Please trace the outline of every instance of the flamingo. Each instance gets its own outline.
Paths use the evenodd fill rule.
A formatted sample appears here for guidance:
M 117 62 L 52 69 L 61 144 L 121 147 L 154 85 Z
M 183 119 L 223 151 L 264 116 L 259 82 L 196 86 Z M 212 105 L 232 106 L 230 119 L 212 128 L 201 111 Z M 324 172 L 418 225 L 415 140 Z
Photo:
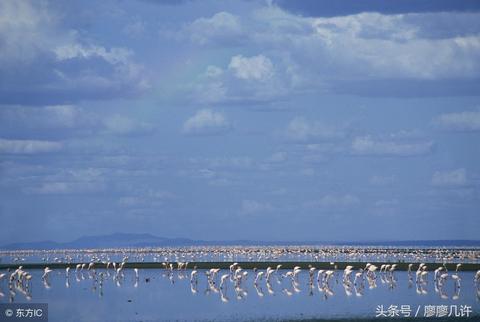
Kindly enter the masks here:
M 321 284 L 320 283 L 323 278 L 324 270 L 322 269 L 320 270 L 318 270 L 317 275 L 317 284 Z
M 309 283 L 312 284 L 313 284 L 314 277 L 314 273 L 316 269 L 315 267 L 311 267 L 309 270 Z
M 461 279 L 459 275 L 458 276 L 458 271 L 462 264 L 458 263 L 456 266 L 456 268 L 455 273 L 451 275 L 451 277 L 455 282 L 455 287 L 458 288 L 460 287 L 460 283 Z
M 480 270 L 478 270 L 475 275 L 474 279 L 475 283 L 478 283 L 480 280 Z
M 329 282 L 334 273 L 334 271 L 332 270 L 327 270 L 325 273 L 325 283 L 327 286 L 328 289 Z
M 44 272 L 43 276 L 42 274 L 42 279 L 45 280 L 47 279 L 49 275 L 53 270 L 52 271 L 49 267 L 45 267 Z
M 363 269 L 360 269 L 360 271 L 356 273 L 355 272 L 354 283 L 353 281 L 354 285 L 357 285 L 357 280 L 362 278 L 363 276 L 363 271 L 364 273 Z
M 353 271 L 353 266 L 348 265 L 344 270 L 343 278 L 343 282 L 345 283 L 348 282 L 349 284 L 350 280 L 350 276 Z
M 229 277 L 231 275 L 227 274 L 225 274 L 221 276 L 220 287 L 219 285 L 220 289 L 223 289 L 225 284 L 225 282 Z
M 195 282 L 195 285 L 198 281 L 197 273 L 196 266 L 193 271 L 191 273 L 190 278 L 190 282 L 193 283 Z
M 229 266 L 230 272 L 232 275 L 233 273 L 236 268 L 236 267 L 238 264 L 239 263 L 235 262 Z
M 293 282 L 293 273 L 294 275 L 293 271 L 289 271 L 284 275 L 282 276 L 286 278 L 287 277 L 291 279 Z
M 218 273 L 220 270 L 220 268 L 213 268 L 211 269 L 210 270 L 210 274 L 212 282 L 215 283 L 216 277 Z
M 439 279 L 438 282 L 441 287 L 447 279 L 449 275 L 448 273 L 444 273 L 442 274 L 441 274 Z
M 411 264 L 408 264 L 408 271 L 407 271 L 409 275 L 411 272 L 411 270 L 413 266 L 413 263 L 409 263 Z
M 276 273 L 278 273 L 278 271 L 282 266 L 282 264 L 278 264 L 280 265 L 277 265 L 275 272 Z
M 295 266 L 297 267 L 294 267 L 293 273 L 293 277 L 296 281 L 298 279 L 298 275 L 301 271 L 300 267 L 299 266 Z
M 372 278 L 375 279 L 376 279 L 376 276 L 375 271 L 376 271 L 378 267 L 372 264 L 369 264 L 368 266 L 368 270 L 367 275 Z
M 271 275 L 274 271 L 271 267 L 267 267 L 266 274 L 266 279 L 268 283 L 270 281 L 270 277 Z
M 264 272 L 261 271 L 260 273 L 259 271 L 255 278 L 254 283 L 256 286 L 258 283 L 258 281 L 262 279 Z
M 436 269 L 435 268 L 434 275 L 434 281 L 437 281 L 438 279 L 438 277 L 441 273 L 443 269 L 443 267 L 441 266 L 439 267 Z

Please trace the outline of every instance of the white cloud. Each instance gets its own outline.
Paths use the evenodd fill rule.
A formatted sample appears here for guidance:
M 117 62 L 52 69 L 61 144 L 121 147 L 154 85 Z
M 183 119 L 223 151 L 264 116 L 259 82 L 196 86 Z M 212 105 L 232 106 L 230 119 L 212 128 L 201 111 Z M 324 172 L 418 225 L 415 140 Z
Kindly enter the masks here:
M 103 183 L 95 182 L 45 182 L 38 187 L 34 187 L 26 190 L 28 193 L 39 194 L 66 194 L 85 193 L 89 193 L 102 191 L 106 188 Z
M 230 63 L 222 68 L 214 65 L 208 65 L 205 71 L 200 74 L 190 83 L 180 89 L 188 92 L 188 98 L 192 101 L 197 103 L 214 104 L 237 103 L 248 104 L 268 104 L 286 97 L 291 91 L 288 73 L 283 67 L 277 69 L 271 59 L 263 55 L 247 57 L 240 55 L 231 56 Z
M 112 64 L 128 63 L 131 56 L 132 56 L 132 52 L 124 48 L 112 48 L 109 50 L 101 46 L 94 45 L 86 46 L 76 43 L 55 47 L 53 51 L 59 61 L 69 60 L 74 58 L 87 59 L 95 57 L 101 58 L 108 62 Z
M 0 153 L 13 154 L 31 154 L 53 152 L 62 149 L 62 143 L 58 142 L 51 141 L 33 140 L 14 140 L 0 139 Z
M 335 210 L 336 209 L 345 209 L 350 208 L 360 203 L 360 199 L 356 196 L 351 194 L 339 195 L 328 194 L 324 196 L 317 200 L 305 203 L 305 206 L 309 208 L 322 208 Z
M 350 79 L 357 77 L 373 79 L 394 78 L 407 78 L 430 79 L 478 77 L 480 70 L 480 37 L 476 34 L 457 34 L 442 38 L 427 37 L 426 33 L 433 28 L 421 29 L 426 25 L 425 21 L 436 21 L 438 25 L 451 24 L 451 20 L 460 22 L 468 15 L 472 19 L 471 14 L 452 13 L 448 15 L 438 14 L 413 14 L 385 15 L 378 13 L 361 13 L 353 15 L 327 18 L 318 18 L 300 17 L 283 11 L 275 6 L 258 11 L 257 18 L 270 27 L 256 33 L 257 40 L 276 48 L 285 47 L 299 60 L 323 77 L 342 79 Z M 472 26 L 463 24 L 464 29 Z M 324 64 L 318 62 L 329 62 Z
M 439 187 L 462 187 L 467 185 L 467 174 L 465 168 L 460 168 L 455 170 L 449 171 L 437 171 L 433 174 L 432 179 L 432 185 Z
M 243 15 L 242 19 L 225 13 L 208 19 L 202 18 L 193 23 L 181 33 L 190 36 L 195 43 L 219 43 L 223 45 L 244 46 L 249 49 L 254 48 L 268 55 L 275 66 L 275 79 L 280 78 L 284 90 L 276 92 L 315 90 L 362 93 L 369 95 L 445 95 L 445 90 L 472 93 L 473 89 L 460 86 L 445 86 L 445 81 L 454 80 L 470 83 L 480 76 L 480 37 L 478 32 L 480 13 L 462 12 L 434 13 L 386 14 L 367 12 L 345 16 L 327 17 L 303 17 L 283 10 L 274 4 L 254 11 L 252 15 Z M 251 72 L 242 65 L 241 79 L 254 79 Z M 371 81 L 383 88 L 376 89 L 363 81 Z M 232 62 L 239 65 L 246 57 L 236 55 L 238 62 Z M 197 28 L 190 28 L 195 24 Z M 412 80 L 416 82 L 412 87 Z
M 270 212 L 274 209 L 272 205 L 269 203 L 265 203 L 253 200 L 243 200 L 242 203 L 240 213 L 245 215 L 256 214 L 261 214 L 265 213 Z
M 228 68 L 233 70 L 235 76 L 241 79 L 250 80 L 265 81 L 273 77 L 274 73 L 274 68 L 273 64 L 269 58 L 263 55 L 259 55 L 250 57 L 245 57 L 241 55 L 237 55 L 232 57 Z
M 134 62 L 132 52 L 125 48 L 109 47 L 94 43 L 83 34 L 62 25 L 65 17 L 45 1 L 0 1 L 0 38 L 2 42 L 0 53 L 0 93 L 11 93 L 3 100 L 9 103 L 26 103 L 35 105 L 57 103 L 68 101 L 78 100 L 82 98 L 107 98 L 135 94 L 148 88 L 149 86 L 146 74 L 141 65 Z
M 332 126 L 328 126 L 320 122 L 316 121 L 309 121 L 302 117 L 297 117 L 292 119 L 288 125 L 286 130 L 286 134 L 287 138 L 296 141 L 304 141 L 325 140 L 329 140 L 343 138 L 346 134 L 341 130 Z
M 2 40 L 0 55 L 0 70 L 6 67 L 8 63 L 14 62 L 27 64 L 31 63 L 40 51 L 48 50 L 55 42 L 55 36 L 51 29 L 57 21 L 56 17 L 49 12 L 47 6 L 43 3 L 37 2 L 35 7 L 33 3 L 25 1 L 0 1 L 0 36 Z
M 225 133 L 227 131 L 231 128 L 229 123 L 225 116 L 221 112 L 216 112 L 210 109 L 201 109 L 193 116 L 186 121 L 183 126 L 183 132 L 186 134 L 193 135 L 198 134 L 200 135 L 217 134 Z
M 480 131 L 480 111 L 463 111 L 465 112 L 452 113 L 448 113 L 439 115 L 438 117 L 434 119 L 434 123 L 441 128 L 447 130 L 470 131 Z
M 227 12 L 218 12 L 210 18 L 199 18 L 188 25 L 180 32 L 184 35 L 188 35 L 193 42 L 203 45 L 210 43 L 214 43 L 225 44 L 238 42 L 242 36 L 243 32 L 240 20 L 238 17 Z
M 357 137 L 353 140 L 352 147 L 352 153 L 360 155 L 374 155 L 397 156 L 410 156 L 427 154 L 431 152 L 433 147 L 433 142 L 401 142 L 385 140 L 377 140 L 368 135 L 363 137 Z

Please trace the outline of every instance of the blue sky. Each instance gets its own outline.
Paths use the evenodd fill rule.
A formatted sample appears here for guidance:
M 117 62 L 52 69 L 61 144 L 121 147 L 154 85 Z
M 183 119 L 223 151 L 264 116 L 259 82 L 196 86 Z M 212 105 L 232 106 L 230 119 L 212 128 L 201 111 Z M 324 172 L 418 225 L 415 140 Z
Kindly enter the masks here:
M 119 232 L 144 232 L 169 237 L 186 237 L 198 239 L 330 240 L 478 239 L 480 192 L 480 7 L 477 1 L 416 1 L 412 2 L 354 1 L 154 1 L 6 1 L 0 1 L 0 243 L 50 239 L 64 242 L 85 235 Z

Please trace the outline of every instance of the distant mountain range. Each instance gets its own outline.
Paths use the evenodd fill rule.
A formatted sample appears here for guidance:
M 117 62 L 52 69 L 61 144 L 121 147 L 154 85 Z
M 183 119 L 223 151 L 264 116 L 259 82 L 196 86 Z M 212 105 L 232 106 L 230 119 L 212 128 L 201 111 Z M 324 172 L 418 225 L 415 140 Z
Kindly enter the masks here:
M 217 241 L 196 240 L 185 238 L 170 238 L 160 237 L 149 234 L 114 233 L 109 235 L 91 236 L 84 236 L 70 242 L 41 241 L 35 242 L 13 243 L 1 246 L 0 249 L 7 250 L 14 250 L 29 249 L 33 250 L 44 249 L 71 249 L 106 248 L 123 248 L 130 247 L 134 248 L 147 247 L 188 246 L 198 246 L 203 245 L 207 246 L 222 245 L 228 246 L 235 245 L 245 246 L 252 245 L 339 245 L 355 246 L 357 245 L 366 246 L 423 246 L 427 247 L 431 246 L 460 247 L 480 247 L 480 240 L 422 240 L 416 241 L 412 240 L 398 241 L 363 241 L 359 242 L 345 241 L 265 241 L 243 240 Z

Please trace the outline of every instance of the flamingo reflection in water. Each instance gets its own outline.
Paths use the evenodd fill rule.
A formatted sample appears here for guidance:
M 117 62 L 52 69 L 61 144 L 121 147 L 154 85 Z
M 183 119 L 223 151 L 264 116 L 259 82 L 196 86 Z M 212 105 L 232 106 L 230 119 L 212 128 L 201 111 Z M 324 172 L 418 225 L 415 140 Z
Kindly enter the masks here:
M 205 270 L 206 288 L 205 294 L 217 293 L 222 302 L 229 302 L 229 290 L 234 292 L 234 298 L 241 300 L 248 296 L 248 286 L 253 287 L 258 297 L 262 298 L 276 293 L 271 281 L 272 277 L 277 275 L 282 277 L 281 286 L 282 293 L 289 297 L 302 292 L 302 285 L 306 286 L 305 290 L 308 295 L 320 294 L 325 300 L 334 295 L 335 275 L 335 270 L 318 269 L 313 266 L 303 272 L 298 266 L 290 271 L 282 272 L 269 268 L 265 271 L 256 269 L 254 274 L 250 271 L 237 266 L 234 270 L 221 274 L 221 270 L 217 268 Z M 375 284 L 377 277 L 390 288 L 394 288 L 397 281 L 395 274 L 395 266 L 380 266 L 379 274 L 375 274 L 375 268 L 367 263 L 366 267 L 357 267 L 355 271 L 353 265 L 345 268 L 342 284 L 347 296 L 353 295 L 360 297 L 364 295 L 367 288 Z M 439 266 L 431 275 L 433 280 L 432 285 L 440 298 L 456 300 L 461 296 L 462 264 L 457 264 L 455 272 L 449 273 L 445 266 Z M 20 293 L 31 299 L 30 288 L 32 276 L 20 267 L 8 275 L 4 272 L 0 276 L 0 286 L 8 281 L 11 298 Z M 130 275 L 133 282 L 133 288 L 139 287 L 140 273 L 138 268 L 124 270 L 124 265 L 119 264 L 112 279 L 121 288 L 125 282 L 126 274 Z M 95 273 L 95 266 L 86 266 L 92 281 L 92 290 L 96 291 L 102 296 L 105 282 L 109 270 L 100 270 Z M 416 272 L 416 292 L 421 295 L 428 294 L 429 276 L 426 265 L 421 262 Z M 55 278 L 53 270 L 46 266 L 41 276 L 41 280 L 45 288 L 52 288 L 51 280 Z M 189 282 L 193 294 L 197 294 L 197 287 L 199 280 L 198 271 L 195 266 L 191 271 Z M 171 271 L 170 265 L 167 265 L 168 279 L 185 278 L 185 269 Z M 475 292 L 478 297 L 480 293 L 480 270 L 474 276 Z M 66 287 L 70 287 L 70 267 L 66 267 L 64 276 Z M 81 275 L 83 264 L 75 271 Z M 77 283 L 84 283 L 81 277 Z M 450 286 L 453 292 L 449 294 Z M 4 297 L 6 292 L 1 291 Z M 228 286 L 232 284 L 232 289 Z

